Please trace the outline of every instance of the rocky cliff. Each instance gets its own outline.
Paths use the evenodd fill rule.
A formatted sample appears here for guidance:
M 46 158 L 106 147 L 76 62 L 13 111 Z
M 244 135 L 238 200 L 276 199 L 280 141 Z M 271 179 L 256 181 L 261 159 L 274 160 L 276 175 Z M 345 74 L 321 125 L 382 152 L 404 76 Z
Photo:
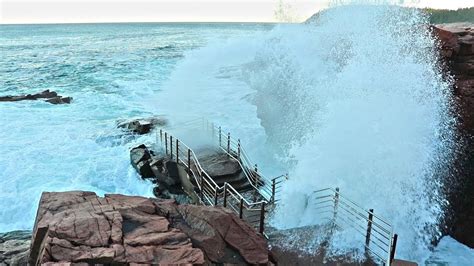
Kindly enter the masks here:
M 94 265 L 98 264 L 123 265 L 147 265 L 236 264 L 241 265 L 269 263 L 269 255 L 266 240 L 252 228 L 228 210 L 224 208 L 192 205 L 177 205 L 174 200 L 152 199 L 137 196 L 109 195 L 100 198 L 93 192 L 76 191 L 72 192 L 43 193 L 40 201 L 31 244 L 29 259 L 29 265 Z
M 460 143 L 457 157 L 452 168 L 455 181 L 449 185 L 448 195 L 451 208 L 449 215 L 447 232 L 459 241 L 474 248 L 474 199 L 473 195 L 474 191 L 474 24 L 458 24 L 448 24 L 438 25 L 434 27 L 434 32 L 440 40 L 440 52 L 445 68 L 445 72 L 454 77 L 454 83 L 453 92 L 456 104 L 456 111 L 459 115 L 458 132 L 459 138 L 458 142 Z

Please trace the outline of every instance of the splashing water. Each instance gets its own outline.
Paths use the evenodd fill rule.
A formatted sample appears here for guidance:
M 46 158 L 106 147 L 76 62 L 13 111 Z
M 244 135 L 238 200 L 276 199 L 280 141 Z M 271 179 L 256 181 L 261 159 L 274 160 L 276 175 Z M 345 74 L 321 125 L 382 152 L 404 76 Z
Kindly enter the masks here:
M 440 236 L 439 226 L 446 201 L 441 191 L 443 169 L 449 164 L 453 148 L 453 118 L 450 111 L 449 83 L 443 81 L 437 66 L 436 43 L 429 31 L 426 18 L 418 11 L 389 5 L 365 6 L 351 6 L 329 9 L 307 24 L 279 26 L 270 32 L 249 38 L 240 38 L 212 44 L 186 54 L 185 60 L 178 65 L 157 101 L 160 110 L 171 114 L 174 120 L 187 119 L 190 113 L 210 118 L 239 136 L 250 153 L 264 173 L 272 175 L 285 168 L 290 170 L 290 179 L 283 188 L 283 199 L 277 210 L 273 224 L 281 229 L 313 224 L 316 218 L 303 202 L 316 189 L 339 186 L 343 194 L 391 221 L 399 237 L 397 256 L 423 262 L 432 240 Z M 348 245 L 336 243 L 334 249 L 343 249 Z

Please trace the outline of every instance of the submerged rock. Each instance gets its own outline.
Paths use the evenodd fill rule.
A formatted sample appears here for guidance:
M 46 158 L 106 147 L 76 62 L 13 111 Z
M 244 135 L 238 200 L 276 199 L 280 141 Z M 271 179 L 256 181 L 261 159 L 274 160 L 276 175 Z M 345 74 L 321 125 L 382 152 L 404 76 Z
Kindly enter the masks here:
M 72 101 L 72 97 L 63 97 L 57 94 L 56 92 L 48 90 L 35 94 L 30 94 L 15 96 L 4 96 L 0 97 L 0 102 L 11 102 L 16 101 L 31 100 L 46 99 L 45 101 L 49 103 L 56 104 L 68 104 Z
M 164 118 L 160 117 L 149 117 L 151 118 L 146 118 L 136 119 L 125 121 L 118 121 L 117 126 L 118 127 L 130 132 L 137 134 L 141 134 L 140 135 L 149 133 L 149 132 L 157 126 L 163 126 L 167 124 L 167 122 Z
M 19 266 L 26 265 L 28 260 L 31 235 L 31 231 L 14 231 L 11 232 L 0 234 L 0 265 L 6 265 Z
M 143 264 L 194 264 L 213 263 L 258 264 L 269 262 L 266 240 L 226 208 L 187 205 L 178 205 L 173 201 L 121 195 L 106 195 L 102 198 L 91 192 L 76 191 L 72 192 L 43 193 L 37 214 L 29 259 L 30 265 L 44 264 L 52 262 L 65 263 L 107 264 L 122 265 L 134 263 Z
M 64 97 L 58 96 L 46 100 L 46 102 L 53 104 L 67 104 L 71 103 L 72 99 L 71 97 Z

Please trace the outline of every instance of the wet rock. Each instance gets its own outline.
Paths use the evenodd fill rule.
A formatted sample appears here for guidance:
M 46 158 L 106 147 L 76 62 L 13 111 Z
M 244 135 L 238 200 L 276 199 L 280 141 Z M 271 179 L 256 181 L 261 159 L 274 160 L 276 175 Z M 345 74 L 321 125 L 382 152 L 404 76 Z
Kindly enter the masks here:
M 204 151 L 199 151 L 199 160 L 202 166 L 211 177 L 216 178 L 227 176 L 231 176 L 238 175 L 242 170 L 238 162 L 234 160 L 230 159 L 228 155 L 222 152 L 213 150 L 208 150 Z
M 209 148 L 207 149 L 202 149 L 197 152 L 199 159 L 200 163 L 203 168 L 213 179 L 219 186 L 223 186 L 225 182 L 226 183 L 230 184 L 236 189 L 241 192 L 252 190 L 252 186 L 243 172 L 241 167 L 238 161 L 230 157 L 225 153 L 220 150 Z
M 63 97 L 57 94 L 56 92 L 48 90 L 35 94 L 30 94 L 15 96 L 4 96 L 0 97 L 0 102 L 10 102 L 17 101 L 30 100 L 47 99 L 44 101 L 54 104 L 68 104 L 72 101 L 72 97 Z
M 17 266 L 26 265 L 28 260 L 29 250 L 31 235 L 31 231 L 15 231 L 11 232 L 0 234 L 0 265 L 12 265 Z
M 255 264 L 268 262 L 268 251 L 265 239 L 237 217 L 231 211 L 221 208 L 186 205 L 179 205 L 172 201 L 120 195 L 106 195 L 100 198 L 93 192 L 72 191 L 74 192 L 43 193 L 37 214 L 29 259 L 29 265 L 59 263 L 75 263 L 124 265 L 125 264 L 204 264 L 206 258 L 208 263 L 220 263 Z
M 438 25 L 433 28 L 434 32 L 440 41 L 440 53 L 444 62 L 445 67 L 444 72 L 452 74 L 455 80 L 453 91 L 455 103 L 455 110 L 458 115 L 458 128 L 457 128 L 459 139 L 457 140 L 459 149 L 457 155 L 453 161 L 451 175 L 447 191 L 448 198 L 450 205 L 450 210 L 448 210 L 447 229 L 445 233 L 450 235 L 460 242 L 474 249 L 474 214 L 474 199 L 472 195 L 474 188 L 474 77 L 474 24 L 458 23 L 448 24 Z
M 171 189 L 159 184 L 153 189 L 153 193 L 157 198 L 166 199 L 170 199 L 174 200 L 179 204 L 191 204 L 195 203 L 193 201 L 181 188 L 177 189 Z
M 157 186 L 153 189 L 155 197 L 166 199 L 174 199 L 181 204 L 191 203 L 192 202 L 191 198 L 187 195 L 182 187 L 179 174 L 178 166 L 176 162 L 166 156 L 156 156 L 155 153 L 142 144 L 134 148 L 132 148 L 130 152 L 131 164 L 143 179 L 151 179 Z
M 140 134 L 140 135 L 149 133 L 151 130 L 158 126 L 163 126 L 167 124 L 167 122 L 164 118 L 158 117 L 149 117 L 151 118 L 132 119 L 134 120 L 124 121 L 118 121 L 117 127 L 121 128 L 125 130 L 136 134 Z
M 138 146 L 131 149 L 130 153 L 130 157 L 131 163 L 132 165 L 135 169 L 142 177 L 143 178 L 150 178 L 154 177 L 154 174 L 151 168 L 150 164 L 152 155 L 149 149 L 143 144 Z
M 157 181 L 164 184 L 169 187 L 172 187 L 180 184 L 179 177 L 178 166 L 176 162 L 166 157 L 162 157 L 158 159 L 154 159 L 150 162 L 151 168 Z
M 46 100 L 46 102 L 53 104 L 67 104 L 71 103 L 72 99 L 71 97 L 64 97 L 58 96 Z
M 158 212 L 167 215 L 173 227 L 179 228 L 192 239 L 193 245 L 203 250 L 208 260 L 214 263 L 252 264 L 252 265 L 265 264 L 269 262 L 269 255 L 266 240 L 260 235 L 256 233 L 254 229 L 235 215 L 231 210 L 221 207 L 207 207 L 192 205 L 177 205 L 176 203 L 168 201 L 155 201 Z

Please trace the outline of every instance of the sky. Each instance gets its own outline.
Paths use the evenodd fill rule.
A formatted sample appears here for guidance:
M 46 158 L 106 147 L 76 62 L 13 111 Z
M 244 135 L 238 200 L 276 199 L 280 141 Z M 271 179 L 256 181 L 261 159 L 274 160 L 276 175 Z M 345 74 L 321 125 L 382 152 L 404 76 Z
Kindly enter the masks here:
M 112 0 L 0 0 L 0 24 L 41 23 L 74 23 L 97 22 L 276 22 L 278 17 L 274 16 L 279 2 L 283 2 L 285 17 L 294 22 L 301 22 L 320 10 L 328 7 L 330 0 L 120 0 L 116 1 Z M 394 2 L 409 6 L 455 9 L 462 7 L 474 7 L 474 0 L 399 0 Z

